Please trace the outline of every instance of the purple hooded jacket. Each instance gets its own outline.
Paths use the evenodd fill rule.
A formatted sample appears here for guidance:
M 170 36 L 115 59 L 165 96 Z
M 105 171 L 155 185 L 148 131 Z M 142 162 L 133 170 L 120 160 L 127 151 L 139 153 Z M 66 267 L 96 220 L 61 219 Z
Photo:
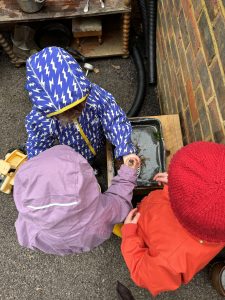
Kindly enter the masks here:
M 108 190 L 104 193 L 100 192 L 98 183 L 94 175 L 93 169 L 83 157 L 68 146 L 62 145 L 57 145 L 41 153 L 37 156 L 31 159 L 21 166 L 16 175 L 14 186 L 14 198 L 17 209 L 19 213 L 18 218 L 15 224 L 18 238 L 20 245 L 26 247 L 33 249 L 38 249 L 47 253 L 54 254 L 63 255 L 88 251 L 100 244 L 110 237 L 114 224 L 122 222 L 131 208 L 131 200 L 136 181 L 136 171 L 124 165 L 121 166 L 117 176 L 113 178 L 112 184 Z

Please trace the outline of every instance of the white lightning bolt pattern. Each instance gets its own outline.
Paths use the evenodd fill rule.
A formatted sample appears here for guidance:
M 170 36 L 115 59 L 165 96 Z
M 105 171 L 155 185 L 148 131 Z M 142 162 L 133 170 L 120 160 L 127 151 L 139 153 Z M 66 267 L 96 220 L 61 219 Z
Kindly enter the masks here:
M 69 99 L 70 99 L 72 103 L 73 100 L 73 96 L 72 98 L 71 92 L 68 86 L 67 91 L 68 96 L 69 94 Z
M 37 67 L 37 68 L 39 71 L 40 74 L 42 72 L 42 68 L 40 64 L 39 65 L 39 61 Z
M 43 76 L 41 76 L 41 80 L 40 81 L 41 85 L 45 88 L 45 81 L 43 80 Z
M 50 71 L 49 73 L 49 67 L 46 63 L 45 68 L 46 74 L 49 78 Z
M 68 77 L 67 76 L 65 71 L 63 67 L 62 74 L 63 72 L 63 76 L 66 82 L 67 82 Z
M 36 61 L 39 57 L 39 55 L 36 55 L 35 58 L 35 64 L 36 62 Z M 31 59 L 30 60 L 31 62 Z
M 56 101 L 59 101 L 59 97 L 57 93 L 56 94 L 56 89 L 54 93 L 54 99 L 55 97 Z
M 50 90 L 52 90 L 52 86 L 54 83 L 53 77 L 49 82 Z
M 63 61 L 62 58 L 61 54 L 58 52 L 57 56 L 58 60 L 58 62 L 62 64 Z
M 55 106 L 50 102 L 46 104 L 46 106 L 51 107 Z
M 47 58 L 47 54 L 48 53 L 44 52 L 43 57 L 46 61 Z
M 37 88 L 36 87 L 33 91 L 33 92 L 40 93 L 41 89 Z
M 73 84 L 72 84 L 74 88 L 74 91 L 77 92 L 78 91 L 77 84 L 73 79 Z
M 56 74 L 57 68 L 55 67 L 55 63 L 53 59 L 52 59 L 50 63 L 52 66 L 52 68 Z
M 61 97 L 62 99 L 62 103 L 65 104 L 66 104 L 65 96 L 63 92 Z
M 49 47 L 49 53 L 52 54 L 52 47 Z
M 35 96 L 35 97 L 37 100 L 38 101 L 45 101 L 39 96 Z
M 62 83 L 62 82 L 60 78 L 60 74 L 59 73 L 58 81 L 58 85 L 60 85 L 62 89 Z

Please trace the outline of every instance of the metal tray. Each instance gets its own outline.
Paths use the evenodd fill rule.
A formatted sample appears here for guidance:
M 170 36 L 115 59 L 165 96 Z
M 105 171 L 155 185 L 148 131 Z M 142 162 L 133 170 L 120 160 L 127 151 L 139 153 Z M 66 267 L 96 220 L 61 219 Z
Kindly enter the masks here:
M 138 154 L 142 162 L 140 171 L 138 177 L 137 181 L 137 185 L 134 191 L 134 195 L 144 195 L 157 188 L 160 188 L 157 182 L 152 179 L 159 172 L 165 172 L 165 150 L 161 123 L 158 119 L 154 118 L 130 118 L 131 125 L 133 130 L 132 135 L 132 140 L 138 151 L 137 155 Z M 112 159 L 114 160 L 114 170 L 117 174 L 118 164 L 116 159 Z

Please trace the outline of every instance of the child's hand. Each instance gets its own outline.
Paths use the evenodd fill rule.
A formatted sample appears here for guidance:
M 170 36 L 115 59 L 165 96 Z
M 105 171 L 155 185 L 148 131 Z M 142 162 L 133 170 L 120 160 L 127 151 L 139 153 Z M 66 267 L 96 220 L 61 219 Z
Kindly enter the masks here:
M 130 155 L 123 156 L 123 160 L 125 165 L 127 165 L 127 166 L 137 170 L 140 166 L 140 158 L 135 154 L 128 154 Z
M 137 224 L 138 221 L 140 217 L 140 213 L 138 211 L 137 213 L 137 208 L 135 208 L 131 210 L 127 216 L 124 222 L 124 224 Z
M 160 185 L 164 184 L 168 184 L 168 173 L 166 172 L 162 173 L 159 173 L 154 176 L 153 180 L 156 180 L 158 183 Z

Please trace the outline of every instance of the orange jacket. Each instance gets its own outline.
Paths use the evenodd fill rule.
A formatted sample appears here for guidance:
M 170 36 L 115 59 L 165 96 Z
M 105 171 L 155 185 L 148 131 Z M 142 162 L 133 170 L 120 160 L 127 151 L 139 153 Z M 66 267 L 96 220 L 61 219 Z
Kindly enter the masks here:
M 188 233 L 180 224 L 174 215 L 169 202 L 168 188 L 166 185 L 163 190 L 159 190 L 152 192 L 146 197 L 142 201 L 139 207 L 139 211 L 141 214 L 138 224 L 127 224 L 122 227 L 122 243 L 121 248 L 123 256 L 131 274 L 131 277 L 138 286 L 148 289 L 154 296 L 163 291 L 176 290 L 182 283 L 187 284 L 197 272 L 203 268 L 225 245 L 224 243 L 219 244 L 206 242 L 198 239 Z

